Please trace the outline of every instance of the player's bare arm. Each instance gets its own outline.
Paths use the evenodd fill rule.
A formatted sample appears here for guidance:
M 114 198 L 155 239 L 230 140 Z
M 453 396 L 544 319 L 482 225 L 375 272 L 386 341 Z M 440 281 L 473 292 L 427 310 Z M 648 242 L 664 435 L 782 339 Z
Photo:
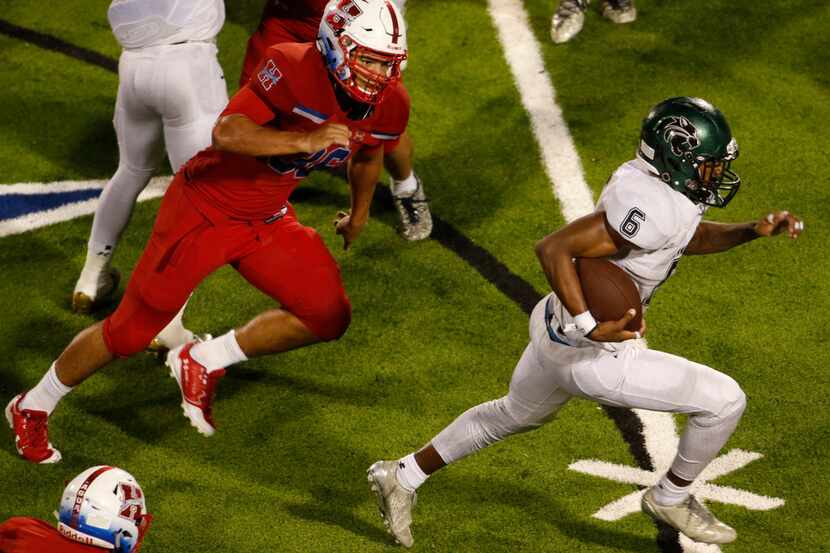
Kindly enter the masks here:
M 607 257 L 636 248 L 620 236 L 608 223 L 604 212 L 598 211 L 578 219 L 542 239 L 536 244 L 535 251 L 553 291 L 559 298 L 570 313 L 574 316 L 587 312 L 588 308 L 579 281 L 573 259 L 577 257 Z M 592 329 L 584 329 L 591 340 L 617 342 L 637 338 L 635 332 L 628 331 L 623 328 L 636 314 L 631 309 L 620 321 L 608 321 L 599 323 Z M 641 336 L 645 330 L 645 326 L 640 331 Z
M 339 211 L 335 221 L 336 233 L 343 236 L 344 242 L 344 250 L 347 250 L 360 233 L 368 221 L 370 205 L 376 184 L 382 168 L 383 158 L 383 147 L 368 149 L 360 149 L 353 156 L 349 163 L 348 174 L 351 191 L 351 209 L 349 213 Z
M 335 144 L 344 146 L 349 144 L 350 131 L 346 125 L 338 124 L 323 125 L 311 132 L 296 132 L 284 131 L 259 125 L 243 114 L 233 113 L 219 118 L 213 130 L 213 147 L 218 150 L 257 157 L 262 156 L 274 156 L 301 153 L 313 153 Z
M 702 220 L 684 254 L 695 255 L 718 253 L 760 237 L 769 237 L 786 232 L 791 239 L 797 238 L 803 230 L 804 225 L 801 219 L 787 211 L 775 211 L 766 215 L 756 222 L 736 223 L 719 223 Z

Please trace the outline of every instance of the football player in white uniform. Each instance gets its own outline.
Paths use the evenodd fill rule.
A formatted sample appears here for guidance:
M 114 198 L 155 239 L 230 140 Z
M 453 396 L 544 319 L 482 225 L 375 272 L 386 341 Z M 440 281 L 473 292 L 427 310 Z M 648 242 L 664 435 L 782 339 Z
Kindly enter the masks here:
M 228 102 L 227 87 L 217 57 L 216 36 L 223 26 L 225 15 L 223 0 L 114 0 L 109 6 L 108 17 L 114 35 L 123 48 L 119 63 L 119 85 L 114 114 L 114 122 L 119 148 L 119 164 L 117 170 L 104 189 L 95 213 L 85 264 L 74 290 L 72 302 L 74 312 L 86 313 L 117 289 L 119 273 L 109 265 L 120 236 L 130 217 L 136 198 L 145 187 L 161 161 L 163 144 L 173 173 L 211 141 L 211 132 L 218 115 Z M 158 346 L 173 348 L 194 339 L 193 334 L 184 328 L 182 320 L 183 309 L 159 335 Z
M 588 310 L 572 259 L 579 257 L 605 257 L 625 270 L 637 285 L 644 307 L 658 286 L 671 275 L 681 255 L 717 253 L 755 239 L 785 232 L 794 239 L 803 231 L 803 222 L 786 211 L 773 211 L 756 222 L 725 224 L 701 221 L 708 206 L 725 207 L 737 191 L 741 180 L 728 168 L 739 152 L 723 114 L 702 99 L 683 97 L 660 102 L 645 118 L 637 158 L 620 166 L 607 184 L 594 211 L 540 240 L 535 250 L 553 291 L 536 305 L 529 322 L 530 341 L 514 370 L 506 396 L 469 409 L 433 438 L 427 446 L 396 461 L 378 461 L 369 468 L 368 477 L 388 529 L 400 544 L 412 546 L 411 513 L 417 489 L 434 471 L 513 434 L 536 428 L 553 418 L 559 409 L 574 395 L 608 405 L 688 414 L 688 421 L 670 470 L 642 496 L 643 511 L 700 542 L 727 543 L 735 540 L 736 531 L 719 521 L 689 493 L 690 486 L 734 432 L 746 405 L 745 394 L 732 378 L 711 368 L 671 354 L 643 348 L 638 341 L 646 326 L 635 333 L 624 329 L 635 313 L 631 309 L 621 320 L 596 322 Z

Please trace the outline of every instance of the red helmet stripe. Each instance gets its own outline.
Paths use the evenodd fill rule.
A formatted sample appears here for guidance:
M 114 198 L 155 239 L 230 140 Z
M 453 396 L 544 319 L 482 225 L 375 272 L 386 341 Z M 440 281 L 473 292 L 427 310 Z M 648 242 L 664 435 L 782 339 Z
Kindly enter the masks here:
M 93 481 L 105 472 L 113 468 L 109 466 L 102 466 L 92 473 L 86 479 L 81 485 L 76 493 L 76 495 L 72 510 L 72 516 L 69 526 L 73 528 L 77 528 L 81 508 L 85 495 Z
M 393 32 L 392 43 L 397 45 L 398 41 L 398 37 L 400 36 L 399 29 L 399 25 L 395 10 L 391 3 L 387 0 L 386 5 L 389 10 L 392 21 L 393 27 Z

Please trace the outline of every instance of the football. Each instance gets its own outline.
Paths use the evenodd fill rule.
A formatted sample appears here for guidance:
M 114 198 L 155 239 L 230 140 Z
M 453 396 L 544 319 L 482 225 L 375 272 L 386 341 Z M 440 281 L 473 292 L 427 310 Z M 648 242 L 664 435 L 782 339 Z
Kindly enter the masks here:
M 639 293 L 634 283 L 624 270 L 606 259 L 600 258 L 576 258 L 575 265 L 585 299 L 591 313 L 598 322 L 615 321 L 621 319 L 628 309 L 634 308 L 637 313 L 625 328 L 630 331 L 636 331 L 640 329 L 642 318 L 642 307 Z

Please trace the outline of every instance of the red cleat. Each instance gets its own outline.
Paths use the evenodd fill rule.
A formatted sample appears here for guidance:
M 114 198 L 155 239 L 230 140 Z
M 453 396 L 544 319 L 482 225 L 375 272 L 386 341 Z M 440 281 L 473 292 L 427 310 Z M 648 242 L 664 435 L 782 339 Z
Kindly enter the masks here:
M 224 376 L 225 370 L 221 369 L 208 373 L 207 369 L 196 361 L 190 355 L 190 349 L 199 342 L 194 341 L 175 348 L 168 353 L 166 363 L 170 369 L 171 375 L 178 383 L 182 396 L 182 407 L 185 415 L 199 432 L 206 436 L 210 436 L 215 432 L 216 426 L 212 417 L 212 404 L 216 388 L 220 378 Z
M 18 452 L 25 460 L 38 464 L 47 464 L 56 463 L 61 460 L 61 453 L 53 447 L 48 438 L 48 414 L 44 411 L 25 409 L 20 409 L 20 403 L 26 394 L 19 394 L 8 403 L 5 409 L 6 418 L 15 435 L 15 444 Z

